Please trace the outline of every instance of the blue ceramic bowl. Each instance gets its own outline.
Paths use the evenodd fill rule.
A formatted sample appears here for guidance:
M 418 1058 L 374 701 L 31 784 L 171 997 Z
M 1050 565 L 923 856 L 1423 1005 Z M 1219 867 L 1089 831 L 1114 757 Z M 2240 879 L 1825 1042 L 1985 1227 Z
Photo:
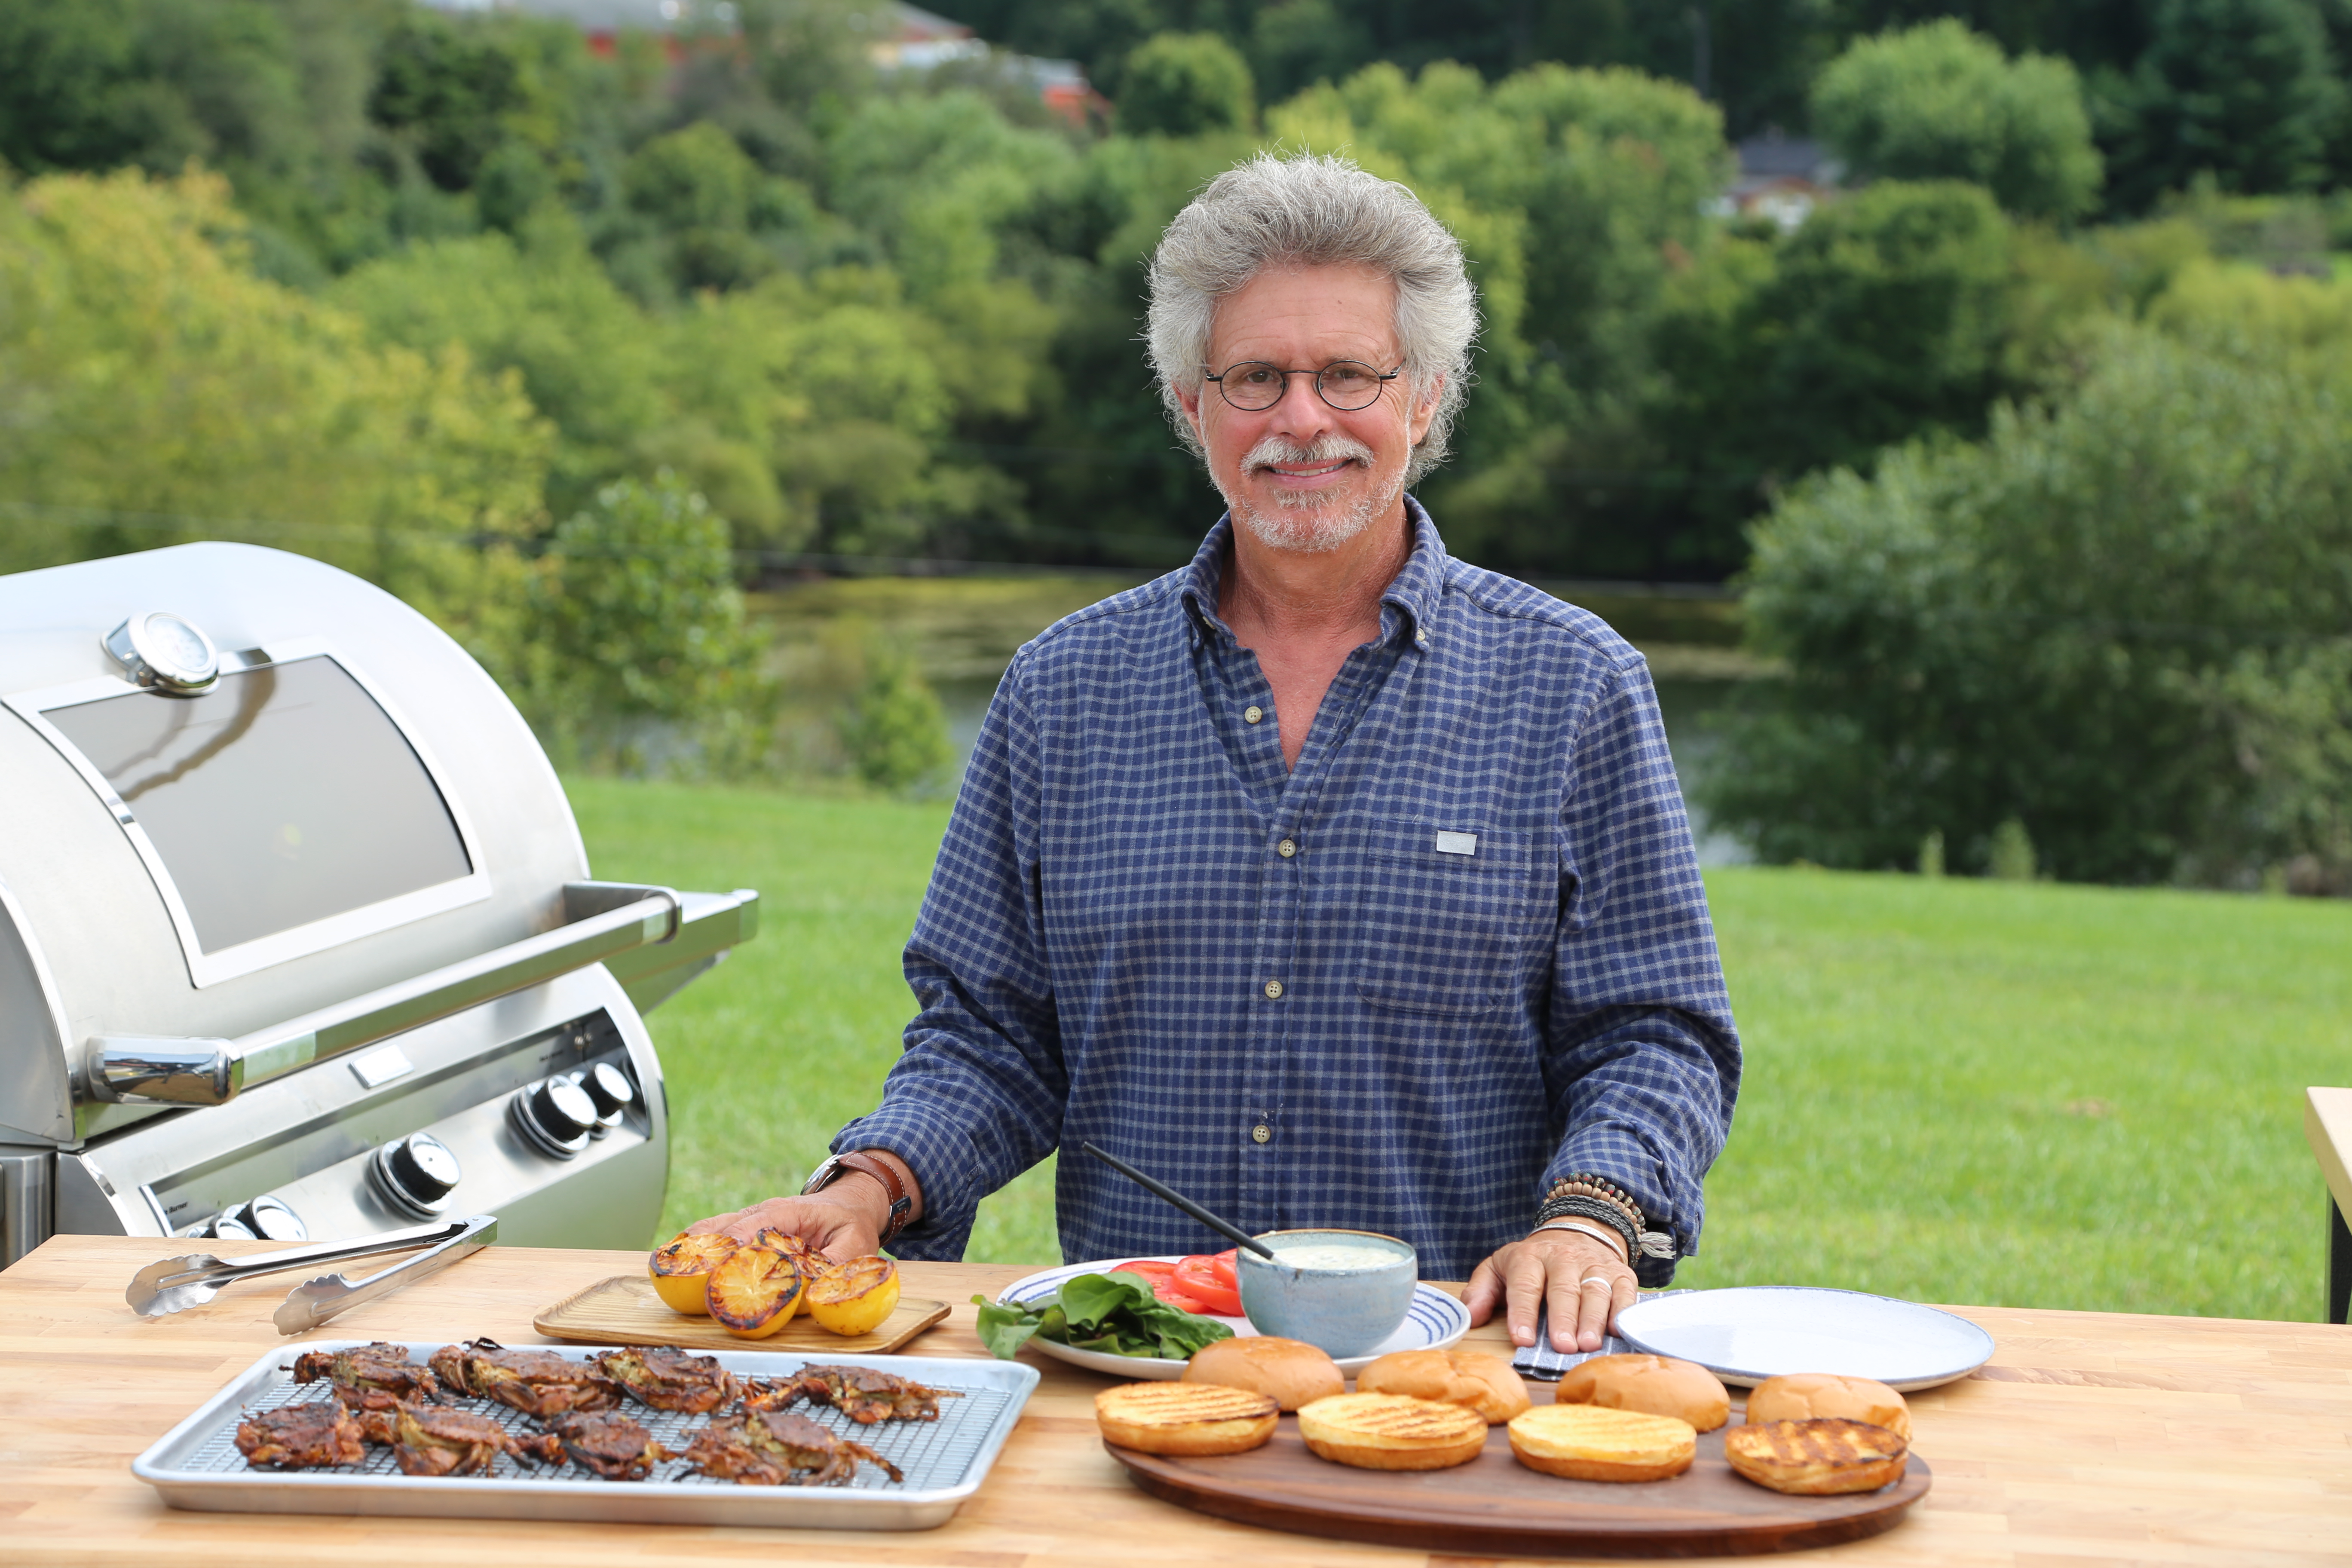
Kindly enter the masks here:
M 1396 1333 L 1411 1308 L 1418 1279 L 1417 1259 L 1412 1246 L 1397 1238 L 1370 1232 L 1336 1229 L 1299 1229 L 1266 1233 L 1257 1237 L 1278 1253 L 1287 1246 L 1345 1246 L 1364 1250 L 1368 1258 L 1360 1268 L 1303 1268 L 1264 1258 L 1244 1247 L 1237 1255 L 1240 1296 L 1246 1316 L 1260 1333 L 1297 1340 L 1316 1346 L 1335 1358 L 1363 1355 Z

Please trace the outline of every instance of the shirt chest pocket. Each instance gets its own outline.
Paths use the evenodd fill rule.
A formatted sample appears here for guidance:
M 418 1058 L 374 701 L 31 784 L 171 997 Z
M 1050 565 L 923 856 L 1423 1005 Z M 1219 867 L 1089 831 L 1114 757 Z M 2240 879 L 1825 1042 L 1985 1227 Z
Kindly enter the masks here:
M 1496 1009 L 1523 984 L 1529 966 L 1548 946 L 1557 910 L 1557 880 L 1534 836 L 1422 822 L 1387 821 L 1375 826 L 1365 855 L 1357 903 L 1360 950 L 1354 984 L 1361 999 L 1375 1008 L 1431 1016 L 1472 1016 Z

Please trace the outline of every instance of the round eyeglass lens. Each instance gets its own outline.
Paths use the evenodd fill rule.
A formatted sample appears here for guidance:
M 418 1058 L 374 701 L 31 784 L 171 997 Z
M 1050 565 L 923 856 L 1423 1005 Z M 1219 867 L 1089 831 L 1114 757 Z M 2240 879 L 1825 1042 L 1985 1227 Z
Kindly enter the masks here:
M 1327 366 L 1318 377 L 1318 389 L 1327 403 L 1340 410 L 1351 411 L 1366 407 L 1377 398 L 1381 384 L 1380 374 L 1370 365 L 1358 362 L 1342 360 Z

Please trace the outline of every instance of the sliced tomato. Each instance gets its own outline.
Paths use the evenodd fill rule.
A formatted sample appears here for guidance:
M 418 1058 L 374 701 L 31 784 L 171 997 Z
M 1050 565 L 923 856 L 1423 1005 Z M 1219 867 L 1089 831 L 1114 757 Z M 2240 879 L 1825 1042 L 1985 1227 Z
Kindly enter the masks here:
M 1216 1255 L 1196 1255 L 1183 1258 L 1175 1266 L 1173 1282 L 1178 1289 L 1206 1303 L 1202 1310 L 1217 1315 L 1240 1316 L 1243 1310 L 1235 1280 L 1229 1272 L 1220 1273 Z
M 1141 1277 L 1149 1282 L 1157 1299 L 1187 1312 L 1205 1314 L 1216 1310 L 1192 1292 L 1191 1289 L 1174 1279 L 1178 1265 L 1153 1259 L 1136 1259 L 1118 1264 L 1110 1272 L 1126 1272 Z
M 1237 1258 L 1237 1248 L 1230 1248 L 1212 1256 L 1217 1278 L 1238 1295 Z

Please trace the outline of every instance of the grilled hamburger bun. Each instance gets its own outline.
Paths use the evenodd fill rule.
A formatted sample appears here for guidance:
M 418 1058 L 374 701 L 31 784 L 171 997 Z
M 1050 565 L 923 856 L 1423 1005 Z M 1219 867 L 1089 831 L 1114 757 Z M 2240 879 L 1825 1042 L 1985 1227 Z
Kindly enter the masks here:
M 1696 1435 L 1691 1422 L 1675 1417 L 1593 1405 L 1557 1404 L 1532 1408 L 1511 1420 L 1507 1429 L 1514 1455 L 1520 1464 L 1543 1473 L 1577 1479 L 1618 1482 L 1665 1479 L 1689 1469 L 1695 1460 Z
M 1508 1361 L 1487 1352 L 1455 1349 L 1393 1352 L 1377 1359 L 1358 1373 L 1357 1391 L 1398 1394 L 1457 1405 L 1480 1415 L 1489 1426 L 1506 1423 L 1529 1407 L 1531 1402 L 1522 1381 Z
M 1702 1433 L 1726 1426 L 1729 1411 L 1728 1393 L 1722 1383 L 1708 1370 L 1690 1362 L 1645 1354 L 1630 1353 L 1596 1357 L 1570 1370 L 1558 1384 L 1555 1399 L 1559 1405 L 1586 1405 L 1679 1418 Z
M 1346 1384 L 1333 1359 L 1318 1348 L 1295 1340 L 1266 1336 L 1240 1336 L 1215 1342 L 1193 1353 L 1182 1376 L 1182 1382 L 1215 1384 L 1261 1393 L 1274 1399 L 1282 1412 L 1295 1411 L 1306 1404 L 1343 1393 Z
M 1732 1468 L 1745 1478 L 1776 1491 L 1800 1495 L 1832 1495 L 1875 1490 L 1899 1478 L 1906 1468 L 1906 1440 L 1882 1426 L 1835 1417 L 1778 1421 L 1739 1426 L 1727 1433 L 1724 1451 Z
M 1297 1413 L 1300 1433 L 1309 1449 L 1321 1458 L 1360 1468 L 1395 1471 L 1440 1469 L 1469 1462 L 1483 1450 L 1487 1428 L 1482 1417 L 1458 1405 L 1391 1394 L 1360 1392 L 1329 1397 L 1302 1407 Z
M 1778 1376 L 1756 1385 L 1747 1400 L 1746 1421 L 1750 1424 L 1841 1416 L 1884 1427 L 1908 1442 L 1913 1436 L 1910 1415 L 1903 1395 L 1883 1383 L 1861 1377 L 1820 1373 Z
M 1096 1394 L 1097 1420 L 1106 1441 L 1142 1452 L 1177 1456 L 1209 1456 L 1239 1453 L 1260 1447 L 1271 1437 L 1278 1420 L 1276 1400 L 1260 1393 L 1218 1385 L 1179 1382 L 1148 1382 L 1117 1385 Z

